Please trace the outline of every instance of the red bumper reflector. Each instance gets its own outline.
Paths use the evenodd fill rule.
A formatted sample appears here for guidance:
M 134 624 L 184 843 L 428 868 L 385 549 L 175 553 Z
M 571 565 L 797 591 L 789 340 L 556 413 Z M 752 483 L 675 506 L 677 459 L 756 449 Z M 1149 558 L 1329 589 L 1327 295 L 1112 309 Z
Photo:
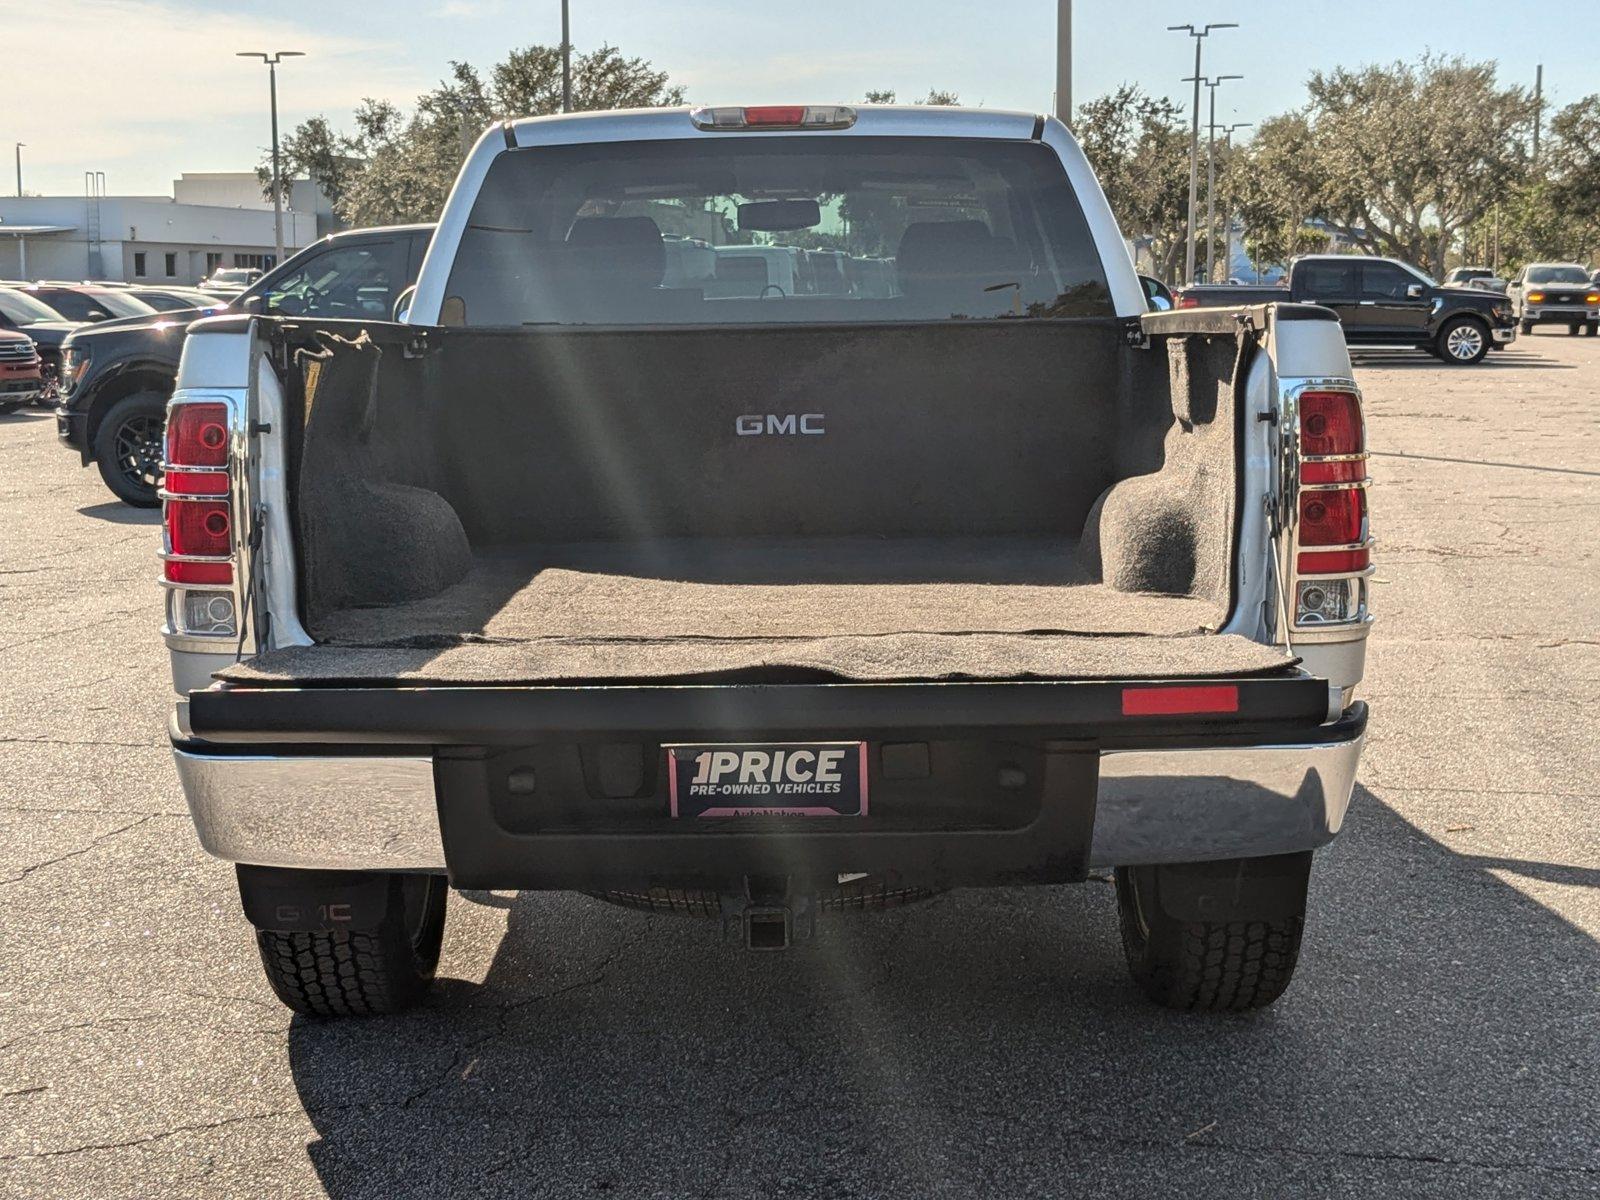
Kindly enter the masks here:
M 1321 462 L 1308 461 L 1301 463 L 1301 482 L 1305 484 L 1350 483 L 1364 481 L 1367 477 L 1366 464 L 1365 460 L 1349 460 L 1347 461 Z
M 1298 556 L 1297 568 L 1300 575 L 1309 575 L 1362 572 L 1370 565 L 1370 552 L 1366 549 L 1354 550 L 1301 552 Z
M 1232 685 L 1209 685 L 1148 688 L 1125 688 L 1122 693 L 1122 712 L 1124 716 L 1185 715 L 1237 712 L 1239 707 L 1238 688 Z
M 216 563 L 177 561 L 168 560 L 165 564 L 165 575 L 168 582 L 198 585 L 230 585 L 233 581 L 232 567 L 230 563 Z
M 195 496 L 206 495 L 227 496 L 229 477 L 223 472 L 188 471 L 173 469 L 165 473 L 163 486 L 167 492 L 176 495 L 188 495 Z

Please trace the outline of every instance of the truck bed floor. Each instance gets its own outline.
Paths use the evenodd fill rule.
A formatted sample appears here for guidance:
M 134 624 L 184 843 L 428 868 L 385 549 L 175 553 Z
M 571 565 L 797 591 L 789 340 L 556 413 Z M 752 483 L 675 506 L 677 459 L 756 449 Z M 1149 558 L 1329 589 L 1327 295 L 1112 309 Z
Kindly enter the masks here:
M 222 679 L 257 685 L 414 682 L 462 684 L 718 679 L 731 681 L 1165 677 L 1197 677 L 1272 672 L 1292 663 L 1279 649 L 1211 632 L 1225 617 L 1217 605 L 1200 598 L 1119 592 L 1091 580 L 1074 561 L 1075 541 L 1057 538 L 881 539 L 829 537 L 567 544 L 485 548 L 465 579 L 435 596 L 409 603 L 336 612 L 314 631 L 322 645 L 269 651 L 222 672 Z

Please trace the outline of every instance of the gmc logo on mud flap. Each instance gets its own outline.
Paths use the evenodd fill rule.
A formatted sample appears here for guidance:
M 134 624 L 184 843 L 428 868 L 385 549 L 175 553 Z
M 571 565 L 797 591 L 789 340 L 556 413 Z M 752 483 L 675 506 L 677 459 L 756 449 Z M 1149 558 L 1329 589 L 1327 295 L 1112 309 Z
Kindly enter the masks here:
M 818 413 L 792 414 L 751 414 L 736 417 L 736 432 L 738 436 L 783 435 L 797 435 L 819 436 L 825 433 L 824 425 L 825 415 Z

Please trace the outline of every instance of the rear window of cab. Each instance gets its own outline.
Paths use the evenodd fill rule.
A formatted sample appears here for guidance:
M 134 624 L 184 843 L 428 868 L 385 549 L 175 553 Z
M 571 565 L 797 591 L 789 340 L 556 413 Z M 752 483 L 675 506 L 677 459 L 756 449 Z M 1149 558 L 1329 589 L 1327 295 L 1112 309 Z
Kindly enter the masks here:
M 476 198 L 448 282 L 439 321 L 469 326 L 720 324 L 917 321 L 1105 317 L 1114 314 L 1106 278 L 1080 205 L 1056 153 L 1041 143 L 977 139 L 838 137 L 764 135 L 521 148 L 497 156 Z

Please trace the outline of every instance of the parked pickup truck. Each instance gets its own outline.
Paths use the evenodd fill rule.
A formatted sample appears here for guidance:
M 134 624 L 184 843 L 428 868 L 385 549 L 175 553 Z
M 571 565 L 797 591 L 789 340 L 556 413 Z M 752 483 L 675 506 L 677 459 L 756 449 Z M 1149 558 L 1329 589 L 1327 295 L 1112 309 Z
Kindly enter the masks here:
M 0 415 L 8 414 L 36 399 L 43 389 L 40 358 L 35 345 L 27 335 L 0 328 Z
M 1178 308 L 1225 307 L 1286 301 L 1321 305 L 1336 313 L 1349 345 L 1406 345 L 1422 349 L 1453 365 L 1470 365 L 1480 362 L 1491 349 L 1512 343 L 1517 332 L 1510 299 L 1479 288 L 1442 286 L 1400 260 L 1353 255 L 1304 256 L 1291 262 L 1287 288 L 1238 285 L 1194 285 L 1178 294 Z
M 271 985 L 298 1012 L 392 1012 L 422 996 L 439 956 L 448 889 L 573 889 L 637 908 L 697 916 L 744 947 L 781 950 L 849 911 L 899 904 L 953 887 L 1069 883 L 1114 869 L 1127 962 L 1144 993 L 1177 1009 L 1235 1010 L 1270 1004 L 1289 984 L 1300 950 L 1312 856 L 1344 823 L 1367 720 L 1362 681 L 1371 568 L 1362 405 L 1336 321 L 1316 306 L 1151 312 L 1106 201 L 1072 135 L 1055 119 L 986 110 L 789 106 L 603 113 L 515 121 L 487 132 L 462 166 L 402 323 L 242 314 L 193 326 L 167 420 L 164 556 L 176 764 L 203 846 L 232 863 Z M 854 256 L 894 258 L 892 289 L 721 296 L 671 275 L 662 238 L 692 229 L 722 245 L 823 239 Z
M 349 230 L 320 239 L 260 278 L 239 296 L 212 296 L 212 307 L 82 326 L 66 339 L 62 354 L 57 430 L 61 443 L 78 452 L 82 465 L 96 464 L 106 485 L 120 500 L 137 507 L 155 507 L 159 502 L 163 422 L 167 400 L 173 389 L 182 347 L 191 324 L 219 311 L 305 316 L 390 316 L 396 298 L 415 279 L 432 232 L 431 224 Z
M 1509 284 L 1508 291 L 1520 330 L 1527 335 L 1537 324 L 1559 324 L 1567 326 L 1569 335 L 1575 336 L 1582 332 L 1595 337 L 1600 331 L 1600 283 L 1592 282 L 1585 268 L 1575 263 L 1537 263 L 1524 266 Z

